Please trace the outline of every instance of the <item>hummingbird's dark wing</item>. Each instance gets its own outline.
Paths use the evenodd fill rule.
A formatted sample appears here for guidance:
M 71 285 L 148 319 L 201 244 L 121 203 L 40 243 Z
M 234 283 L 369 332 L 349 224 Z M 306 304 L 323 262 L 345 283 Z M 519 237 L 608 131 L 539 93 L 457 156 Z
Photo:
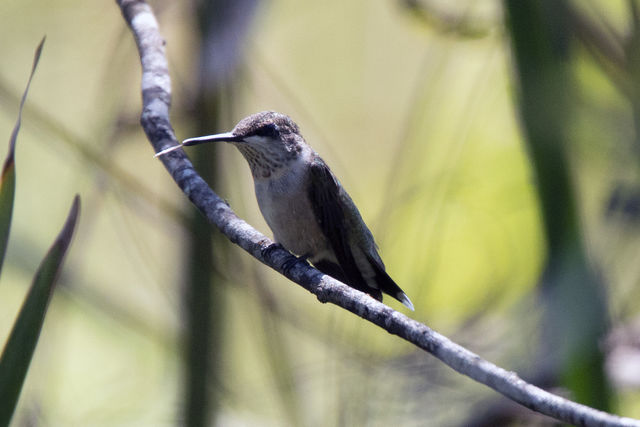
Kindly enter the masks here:
M 377 299 L 382 301 L 382 294 L 380 289 L 369 286 L 357 264 L 348 238 L 349 234 L 344 206 L 341 202 L 340 187 L 335 177 L 325 163 L 317 156 L 311 163 L 310 172 L 309 196 L 315 217 L 323 233 L 329 242 L 339 265 L 329 260 L 319 260 L 314 262 L 314 266 L 324 273 L 342 281 L 352 287 L 368 294 Z

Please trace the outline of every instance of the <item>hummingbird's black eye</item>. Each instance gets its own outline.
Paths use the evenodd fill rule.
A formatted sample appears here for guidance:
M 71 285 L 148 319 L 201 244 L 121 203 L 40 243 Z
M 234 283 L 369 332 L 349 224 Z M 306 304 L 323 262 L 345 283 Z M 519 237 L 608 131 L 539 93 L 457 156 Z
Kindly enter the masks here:
M 279 130 L 278 126 L 274 123 L 268 123 L 262 126 L 261 126 L 255 130 L 254 135 L 263 137 L 267 137 L 275 139 L 279 137 Z

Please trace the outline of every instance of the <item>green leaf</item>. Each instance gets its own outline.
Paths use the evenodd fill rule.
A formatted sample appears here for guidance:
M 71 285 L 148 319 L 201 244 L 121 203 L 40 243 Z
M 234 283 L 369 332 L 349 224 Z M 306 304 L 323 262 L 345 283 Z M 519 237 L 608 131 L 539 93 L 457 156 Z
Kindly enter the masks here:
M 0 359 L 0 426 L 8 425 L 14 412 L 27 371 L 41 331 L 48 305 L 53 293 L 54 285 L 72 237 L 78 217 L 80 204 L 80 196 L 76 195 L 65 224 L 40 266 L 10 334 Z
M 34 57 L 31 73 L 21 100 L 17 119 L 9 141 L 9 151 L 2 170 L 0 185 L 0 272 L 1 272 L 8 241 L 11 223 L 15 190 L 15 147 L 18 133 L 21 125 L 22 113 L 28 91 L 36 69 L 41 54 L 45 39 L 43 38 L 37 48 Z
M 0 272 L 1 272 L 8 241 L 12 216 L 15 187 L 15 171 L 12 152 L 5 163 L 2 173 L 0 185 Z

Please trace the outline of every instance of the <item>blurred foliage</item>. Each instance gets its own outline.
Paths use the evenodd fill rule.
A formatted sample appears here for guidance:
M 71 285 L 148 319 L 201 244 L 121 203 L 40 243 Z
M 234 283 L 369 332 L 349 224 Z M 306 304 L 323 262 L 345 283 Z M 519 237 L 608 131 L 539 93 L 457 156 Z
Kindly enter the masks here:
M 521 117 L 510 38 L 499 1 L 381 0 L 305 2 L 274 0 L 258 4 L 243 38 L 221 38 L 234 47 L 226 58 L 242 60 L 222 100 L 226 107 L 208 131 L 229 130 L 242 117 L 265 108 L 286 112 L 299 124 L 308 142 L 322 155 L 351 194 L 376 237 L 388 270 L 416 304 L 413 316 L 490 359 L 541 384 L 558 385 L 557 371 L 547 375 L 545 353 L 546 311 L 537 293 L 549 253 L 544 201 L 540 196 L 539 173 L 519 128 Z M 13 59 L 0 66 L 0 133 L 9 134 L 22 83 L 20 67 L 44 31 L 49 49 L 25 113 L 24 139 L 18 149 L 24 173 L 17 184 L 12 241 L 0 289 L 0 334 L 7 334 L 28 278 L 66 206 L 58 203 L 71 188 L 82 192 L 85 215 L 31 367 L 15 420 L 16 425 L 176 425 L 184 421 L 183 316 L 180 302 L 186 275 L 188 205 L 153 154 L 138 124 L 140 105 L 138 60 L 133 41 L 114 2 L 4 0 L 0 5 L 2 55 Z M 334 307 L 324 305 L 233 246 L 215 241 L 210 259 L 215 267 L 216 323 L 215 376 L 208 384 L 218 425 L 287 425 L 301 418 L 307 425 L 462 425 L 505 402 L 489 390 L 449 371 L 427 355 Z M 638 217 L 632 209 L 640 191 L 633 63 L 626 55 L 635 52 L 635 1 L 566 2 L 572 16 L 565 29 L 572 54 L 564 64 L 574 83 L 569 98 L 573 116 L 562 147 L 584 261 L 601 273 L 609 326 L 622 327 L 639 315 Z M 169 55 L 174 91 L 172 118 L 179 138 L 206 131 L 197 123 L 202 85 L 199 20 L 203 18 L 191 2 L 154 1 Z M 258 210 L 247 165 L 234 148 L 223 146 L 217 152 L 215 188 L 247 222 L 270 234 Z M 640 417 L 639 382 L 612 383 L 612 412 Z M 616 378 L 623 363 L 607 364 L 608 378 Z M 200 236 L 217 235 L 207 226 Z
M 80 198 L 76 196 L 66 221 L 60 233 L 42 262 L 34 277 L 33 282 L 26 297 L 3 349 L 0 359 L 0 424 L 7 425 L 13 416 L 43 325 L 48 306 L 53 294 L 55 284 L 74 232 L 80 208 Z
M 576 107 L 575 84 L 571 66 L 575 45 L 571 43 L 571 14 L 567 3 L 543 0 L 528 3 L 506 0 L 505 6 L 517 73 L 519 109 L 540 202 L 546 245 L 546 261 L 540 284 L 540 304 L 544 311 L 544 318 L 541 323 L 542 341 L 540 352 L 552 384 L 566 386 L 577 401 L 602 410 L 610 410 L 610 388 L 604 376 L 603 356 L 600 346 L 608 327 L 606 296 L 596 260 L 590 264 L 587 258 L 576 208 L 577 197 L 570 176 L 568 149 Z
M 66 222 L 37 271 L 0 355 L 0 425 L 8 425 L 13 417 L 21 392 L 42 328 L 49 303 L 53 294 L 54 286 L 73 235 L 79 213 L 79 196 L 76 195 Z M 41 54 L 45 39 L 43 38 L 36 49 L 30 76 L 20 101 L 17 119 L 9 140 L 9 150 L 3 166 L 0 184 L 0 257 L 0 271 L 6 254 L 14 203 L 16 176 L 15 151 L 23 110 L 29 89 Z

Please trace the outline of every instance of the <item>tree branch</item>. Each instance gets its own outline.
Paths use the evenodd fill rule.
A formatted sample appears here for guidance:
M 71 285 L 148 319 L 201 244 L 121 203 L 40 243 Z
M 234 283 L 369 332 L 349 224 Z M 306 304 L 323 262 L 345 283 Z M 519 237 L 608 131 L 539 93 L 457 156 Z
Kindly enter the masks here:
M 214 193 L 197 173 L 182 150 L 178 150 L 160 158 L 178 185 L 193 203 L 222 233 L 257 259 L 313 293 L 323 303 L 329 302 L 345 309 L 381 327 L 390 333 L 401 337 L 433 355 L 458 372 L 492 388 L 507 397 L 535 411 L 572 424 L 590 426 L 631 426 L 640 427 L 640 421 L 608 414 L 549 393 L 520 379 L 516 373 L 507 371 L 485 360 L 424 325 L 349 287 L 321 273 L 303 262 L 297 262 L 295 257 L 240 219 L 218 195 Z M 142 87 L 143 109 L 141 117 L 141 124 L 156 153 L 177 143 L 169 118 L 171 89 L 163 39 L 160 35 L 157 22 L 150 7 L 143 0 L 116 0 L 135 37 L 142 64 Z

